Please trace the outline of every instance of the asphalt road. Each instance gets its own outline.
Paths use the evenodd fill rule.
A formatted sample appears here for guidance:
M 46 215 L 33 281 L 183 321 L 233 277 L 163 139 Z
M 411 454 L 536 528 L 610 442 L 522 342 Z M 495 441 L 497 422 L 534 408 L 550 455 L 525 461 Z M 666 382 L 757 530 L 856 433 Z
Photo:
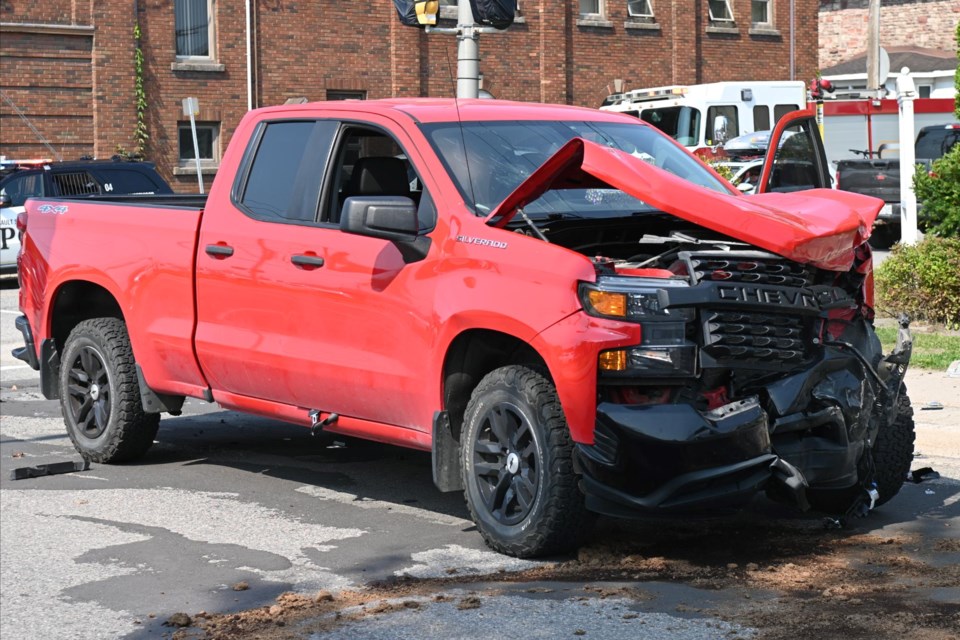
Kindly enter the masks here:
M 300 427 L 229 412 L 199 401 L 188 400 L 182 417 L 164 417 L 154 446 L 140 463 L 118 466 L 95 465 L 88 471 L 16 481 L 9 479 L 13 468 L 79 459 L 64 432 L 58 402 L 41 398 L 38 375 L 8 354 L 21 340 L 14 328 L 17 290 L 6 283 L 0 293 L 0 371 L 0 638 L 159 638 L 173 632 L 164 622 L 175 612 L 230 612 L 272 604 L 281 593 L 350 589 L 398 576 L 422 578 L 495 574 L 534 569 L 543 564 L 516 560 L 488 551 L 470 522 L 460 494 L 440 494 L 432 485 L 429 455 L 376 444 L 319 440 Z M 456 608 L 432 607 L 430 617 L 363 622 L 340 637 L 488 637 L 504 624 L 517 625 L 500 637 L 560 637 L 591 628 L 593 637 L 657 637 L 726 638 L 733 631 L 749 636 L 752 630 L 694 613 L 678 613 L 677 599 L 717 601 L 740 596 L 724 591 L 708 592 L 689 586 L 645 585 L 651 595 L 642 605 L 590 595 L 586 605 L 568 592 L 582 593 L 591 578 L 534 593 L 516 589 L 503 595 L 497 619 L 482 628 Z M 945 472 L 942 480 L 904 487 L 903 495 L 859 525 L 862 532 L 905 533 L 918 536 L 960 534 L 960 452 L 951 451 L 936 459 Z M 942 416 L 960 416 L 959 395 L 946 386 Z M 943 418 L 931 428 L 955 443 L 958 420 Z M 528 620 L 536 620 L 543 636 L 520 635 Z M 643 609 L 644 624 L 628 625 L 630 607 Z M 747 523 L 767 517 L 763 508 L 745 516 Z

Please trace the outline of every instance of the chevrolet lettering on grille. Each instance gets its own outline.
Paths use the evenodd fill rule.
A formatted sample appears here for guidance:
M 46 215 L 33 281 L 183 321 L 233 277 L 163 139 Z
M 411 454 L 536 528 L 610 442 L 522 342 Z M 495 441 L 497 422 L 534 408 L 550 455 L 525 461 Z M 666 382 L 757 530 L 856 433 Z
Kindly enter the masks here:
M 718 291 L 719 298 L 724 301 L 778 305 L 803 309 L 818 309 L 819 305 L 814 295 L 804 290 L 768 289 L 746 286 L 719 286 Z

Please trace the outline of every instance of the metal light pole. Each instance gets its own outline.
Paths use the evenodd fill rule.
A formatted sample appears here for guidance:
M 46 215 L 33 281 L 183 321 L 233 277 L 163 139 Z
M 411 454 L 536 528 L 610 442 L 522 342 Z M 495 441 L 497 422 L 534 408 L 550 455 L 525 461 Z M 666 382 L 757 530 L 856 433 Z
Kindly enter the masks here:
M 500 30 L 490 27 L 481 27 L 476 25 L 469 0 L 458 0 L 458 24 L 456 28 L 439 28 L 427 25 L 425 32 L 429 34 L 433 33 L 455 35 L 458 39 L 458 61 L 456 98 L 479 98 L 479 35 L 483 33 L 495 33 Z
M 900 167 L 901 221 L 901 242 L 906 245 L 915 244 L 918 240 L 917 211 L 916 195 L 913 188 L 913 179 L 916 168 L 915 163 L 915 141 L 914 100 L 916 96 L 915 85 L 908 68 L 903 66 L 896 82 L 899 111 Z
M 458 60 L 457 83 L 457 98 L 479 98 L 479 51 L 478 34 L 469 0 L 458 0 Z

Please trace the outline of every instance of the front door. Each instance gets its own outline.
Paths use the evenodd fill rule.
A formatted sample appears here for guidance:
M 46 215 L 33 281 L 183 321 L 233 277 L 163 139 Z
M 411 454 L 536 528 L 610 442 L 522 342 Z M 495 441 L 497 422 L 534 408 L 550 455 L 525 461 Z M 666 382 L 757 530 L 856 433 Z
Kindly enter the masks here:
M 235 189 L 232 203 L 223 211 L 206 211 L 201 233 L 197 273 L 198 324 L 196 341 L 198 356 L 213 389 L 367 420 L 427 429 L 431 418 L 421 365 L 431 339 L 430 304 L 417 304 L 417 300 L 430 298 L 430 279 L 423 276 L 424 262 L 407 264 L 396 247 L 386 240 L 341 233 L 338 222 L 341 200 L 350 195 L 405 195 L 421 202 L 424 231 L 435 223 L 435 213 L 414 165 L 398 141 L 398 134 L 371 117 L 371 122 L 346 124 L 336 120 L 268 122 L 259 127 L 247 179 Z M 353 173 L 359 166 L 377 166 L 378 175 Z M 392 189 L 403 193 L 376 193 L 376 189 Z
M 787 114 L 778 121 L 771 135 L 757 192 L 788 192 L 819 188 L 830 188 L 830 174 L 823 143 L 816 122 L 815 115 L 812 110 L 803 110 Z

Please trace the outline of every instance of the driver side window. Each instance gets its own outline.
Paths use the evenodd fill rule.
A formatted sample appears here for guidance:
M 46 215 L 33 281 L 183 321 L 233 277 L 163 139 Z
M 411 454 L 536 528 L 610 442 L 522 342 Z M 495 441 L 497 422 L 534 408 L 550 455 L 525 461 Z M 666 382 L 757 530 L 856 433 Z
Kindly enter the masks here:
M 431 198 L 425 192 L 421 179 L 403 149 L 392 136 L 378 129 L 361 126 L 348 126 L 341 131 L 338 147 L 333 157 L 323 220 L 335 224 L 339 223 L 343 207 L 347 198 L 355 196 L 398 196 L 410 198 L 418 208 L 419 227 L 421 231 L 432 229 L 436 222 L 436 211 Z

